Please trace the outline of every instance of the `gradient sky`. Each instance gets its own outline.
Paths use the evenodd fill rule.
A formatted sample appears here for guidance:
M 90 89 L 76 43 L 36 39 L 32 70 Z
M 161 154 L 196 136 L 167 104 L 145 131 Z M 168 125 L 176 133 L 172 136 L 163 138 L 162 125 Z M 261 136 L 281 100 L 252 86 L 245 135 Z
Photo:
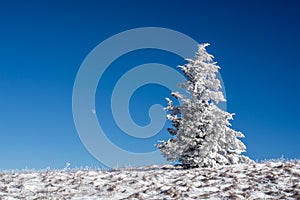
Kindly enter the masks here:
M 179 31 L 195 39 L 200 43 L 209 42 L 208 52 L 212 53 L 221 67 L 221 73 L 226 89 L 228 111 L 236 113 L 233 128 L 241 131 L 247 136 L 243 140 L 247 147 L 247 155 L 256 160 L 285 157 L 291 159 L 300 157 L 300 107 L 300 86 L 299 82 L 300 66 L 298 59 L 300 50 L 300 4 L 298 0 L 277 1 L 158 1 L 23 1 L 0 1 L 0 169 L 50 168 L 63 168 L 68 161 L 73 167 L 84 166 L 103 166 L 89 154 L 79 139 L 72 117 L 72 90 L 76 74 L 82 62 L 91 50 L 110 36 L 129 29 L 148 26 L 163 27 Z M 165 104 L 164 97 L 169 95 L 169 91 L 156 85 L 149 85 L 139 89 L 132 98 L 131 104 L 133 119 L 140 124 L 148 124 L 147 107 L 153 103 Z M 173 67 L 184 62 L 178 58 L 158 51 L 144 51 L 118 59 L 115 64 L 126 63 L 128 68 L 150 61 L 165 63 Z M 134 151 L 151 149 L 157 138 L 142 144 L 134 144 L 134 140 L 118 139 L 114 141 L 124 148 Z M 121 70 L 116 66 L 111 66 L 102 81 L 107 80 L 107 86 L 97 89 L 109 93 Z M 104 125 L 116 134 L 117 130 L 108 110 L 104 118 L 98 114 L 99 121 L 105 121 Z M 97 106 L 106 105 L 108 99 L 102 99 L 96 94 Z M 149 95 L 143 99 L 145 91 Z M 163 132 L 162 137 L 169 136 Z M 113 135 L 108 137 L 116 139 Z

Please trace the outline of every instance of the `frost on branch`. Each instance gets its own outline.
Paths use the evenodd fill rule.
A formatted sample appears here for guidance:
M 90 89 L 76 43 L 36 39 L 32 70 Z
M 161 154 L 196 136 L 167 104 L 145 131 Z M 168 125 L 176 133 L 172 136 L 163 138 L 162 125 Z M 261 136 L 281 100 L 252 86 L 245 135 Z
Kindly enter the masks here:
M 232 129 L 229 120 L 232 120 L 234 115 L 220 109 L 216 104 L 226 101 L 223 94 L 220 90 L 221 86 L 220 80 L 216 78 L 220 67 L 213 60 L 213 56 L 207 53 L 205 48 L 210 44 L 200 44 L 194 59 L 187 59 L 188 63 L 183 66 L 179 66 L 186 77 L 185 83 L 180 84 L 180 87 L 185 88 L 190 95 L 188 98 L 178 92 L 171 92 L 172 97 L 178 99 L 182 102 L 181 105 L 175 106 L 170 98 L 166 98 L 168 105 L 165 109 L 168 110 L 167 119 L 172 122 L 173 128 L 167 128 L 168 132 L 175 137 L 166 141 L 162 141 L 156 145 L 161 151 L 168 161 L 179 161 L 186 167 L 202 167 L 254 162 L 247 157 L 240 154 L 246 150 L 245 145 L 237 137 L 245 137 L 242 133 Z

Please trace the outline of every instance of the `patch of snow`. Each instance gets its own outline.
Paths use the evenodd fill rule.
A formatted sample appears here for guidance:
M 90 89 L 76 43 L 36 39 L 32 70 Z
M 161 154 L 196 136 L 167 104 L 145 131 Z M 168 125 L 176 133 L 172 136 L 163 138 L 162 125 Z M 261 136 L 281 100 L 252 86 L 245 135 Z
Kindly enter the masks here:
M 222 199 L 300 199 L 300 161 L 278 162 L 270 161 L 263 163 L 241 164 L 210 168 L 183 169 L 169 165 L 157 166 L 159 165 L 152 166 L 108 171 L 102 170 L 90 170 L 86 169 L 69 170 L 26 171 L 20 172 L 4 172 L 0 173 L 0 200 L 29 199 L 71 199 L 75 200 L 84 199 L 125 199 Z

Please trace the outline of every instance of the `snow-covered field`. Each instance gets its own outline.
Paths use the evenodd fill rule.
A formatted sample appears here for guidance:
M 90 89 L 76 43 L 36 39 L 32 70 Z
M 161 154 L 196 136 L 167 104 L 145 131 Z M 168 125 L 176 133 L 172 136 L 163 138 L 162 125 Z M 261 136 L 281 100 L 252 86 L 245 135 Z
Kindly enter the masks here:
M 213 168 L 184 169 L 168 165 L 116 170 L 76 170 L 72 169 L 56 170 L 29 171 L 25 172 L 5 172 L 0 173 L 0 199 L 109 199 L 300 199 L 300 161 L 287 161 L 283 162 L 279 161 L 274 162 L 268 161 L 269 162 L 247 165 L 243 164 Z

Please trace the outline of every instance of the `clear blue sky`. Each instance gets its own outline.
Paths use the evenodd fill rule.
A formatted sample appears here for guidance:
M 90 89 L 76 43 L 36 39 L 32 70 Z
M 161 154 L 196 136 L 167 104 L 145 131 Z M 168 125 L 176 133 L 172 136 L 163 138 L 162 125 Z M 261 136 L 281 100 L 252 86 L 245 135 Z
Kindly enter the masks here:
M 300 50 L 300 1 L 179 1 L 11 1 L 0 1 L 0 156 L 0 169 L 45 168 L 49 166 L 53 168 L 63 168 L 68 161 L 74 166 L 102 166 L 99 162 L 90 155 L 81 142 L 75 128 L 72 115 L 72 90 L 76 74 L 82 62 L 89 52 L 102 41 L 115 34 L 133 28 L 151 26 L 170 28 L 188 35 L 200 43 L 207 42 L 211 43 L 208 51 L 213 54 L 221 67 L 221 72 L 226 89 L 228 111 L 236 113 L 235 119 L 232 123 L 234 128 L 243 132 L 246 137 L 243 141 L 249 150 L 245 153 L 255 160 L 278 158 L 283 155 L 287 158 L 300 158 L 300 106 L 300 86 L 299 82 L 300 66 L 298 59 Z M 150 85 L 139 89 L 132 99 L 132 116 L 140 124 L 147 124 L 147 105 L 154 103 L 165 104 L 164 97 L 168 95 L 169 91 L 156 85 Z M 148 61 L 160 62 L 175 66 L 183 61 L 158 51 L 147 52 L 136 52 L 136 56 L 120 58 L 119 63 L 129 63 L 128 67 Z M 154 138 L 142 144 L 134 144 L 134 140 L 123 139 L 114 141 L 123 147 L 133 151 L 137 148 L 146 150 L 154 148 L 153 144 L 159 138 Z M 107 110 L 104 126 L 116 135 L 118 131 Z M 120 71 L 111 66 L 106 73 L 109 81 L 114 74 L 115 82 Z M 108 101 L 97 96 L 97 107 L 106 105 Z M 98 89 L 109 93 L 113 82 L 108 82 L 107 86 Z M 154 95 L 145 96 L 144 92 Z

